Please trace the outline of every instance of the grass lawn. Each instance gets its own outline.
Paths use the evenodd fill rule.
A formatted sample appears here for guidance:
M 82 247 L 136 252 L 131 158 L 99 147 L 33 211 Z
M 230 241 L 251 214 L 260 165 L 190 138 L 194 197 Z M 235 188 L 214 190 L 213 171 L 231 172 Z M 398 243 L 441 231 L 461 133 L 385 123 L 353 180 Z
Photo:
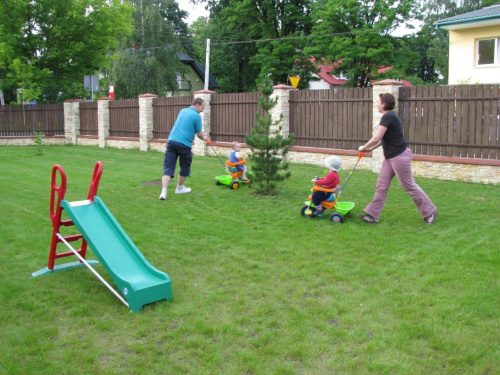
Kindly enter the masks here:
M 424 374 L 500 374 L 499 284 L 500 258 L 500 186 L 422 179 L 417 180 L 439 209 L 436 225 L 425 226 L 411 199 L 394 180 L 379 225 L 366 224 L 355 216 L 373 197 L 377 175 L 366 171 L 355 171 L 341 198 L 357 205 L 343 224 L 332 224 L 327 217 L 312 219 L 301 217 L 300 210 L 309 193 L 313 176 L 324 173 L 323 167 L 292 164 L 292 177 L 281 185 L 278 197 L 257 197 L 248 185 L 235 190 L 215 185 L 214 176 L 226 173 L 216 157 L 196 157 L 187 184 L 194 190 L 188 195 L 174 195 L 175 182 L 171 184 L 167 201 L 159 201 L 160 186 L 145 183 L 160 180 L 163 160 L 162 153 L 72 146 L 43 146 L 43 155 L 36 157 L 37 147 L 0 147 L 0 265 L 0 374 Z M 49 210 L 51 168 L 60 163 L 68 178 L 67 200 L 74 201 L 86 198 L 94 166 L 97 160 L 103 161 L 103 173 L 98 194 L 127 233 L 152 265 L 171 276 L 174 300 L 146 305 L 140 313 L 132 313 L 85 267 L 33 278 L 31 273 L 47 266 L 51 233 Z M 109 282 L 114 285 L 101 263 L 94 268 Z M 76 259 L 58 259 L 55 265 Z M 349 171 L 339 173 L 344 181 Z M 96 259 L 90 250 L 87 259 Z

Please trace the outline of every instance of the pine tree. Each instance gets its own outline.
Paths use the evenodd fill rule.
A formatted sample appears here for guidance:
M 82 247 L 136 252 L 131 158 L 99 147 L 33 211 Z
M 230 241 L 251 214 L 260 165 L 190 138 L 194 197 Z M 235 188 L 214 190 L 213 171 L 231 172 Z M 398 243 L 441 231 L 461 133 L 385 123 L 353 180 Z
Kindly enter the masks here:
M 283 115 L 274 123 L 269 112 L 277 103 L 277 99 L 270 98 L 273 92 L 272 82 L 267 74 L 262 76 L 259 82 L 260 92 L 261 96 L 258 97 L 259 107 L 263 110 L 264 115 L 256 114 L 257 123 L 251 131 L 250 135 L 246 136 L 245 143 L 250 147 L 251 151 L 249 158 L 252 163 L 253 180 L 256 184 L 257 194 L 264 195 L 276 195 L 277 182 L 283 181 L 291 175 L 288 162 L 286 160 L 286 156 L 294 140 L 293 134 L 290 134 L 289 138 L 284 138 L 281 133 L 283 127 L 280 125 Z

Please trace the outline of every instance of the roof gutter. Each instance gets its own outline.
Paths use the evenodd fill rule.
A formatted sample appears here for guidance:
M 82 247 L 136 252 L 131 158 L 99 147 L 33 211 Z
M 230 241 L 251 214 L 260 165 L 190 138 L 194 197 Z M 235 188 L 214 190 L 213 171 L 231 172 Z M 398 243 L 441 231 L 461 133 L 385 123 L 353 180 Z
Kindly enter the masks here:
M 447 37 L 443 34 L 441 29 L 439 25 L 435 24 L 434 23 L 435 29 L 440 38 L 444 40 L 447 46 L 448 48 L 449 46 L 449 41 Z
M 454 25 L 458 25 L 470 23 L 474 23 L 487 20 L 496 19 L 500 18 L 498 14 L 493 14 L 495 15 L 489 15 L 480 17 L 476 17 L 462 20 L 458 20 L 446 21 L 442 22 L 438 21 L 434 24 L 436 27 L 440 27 Z

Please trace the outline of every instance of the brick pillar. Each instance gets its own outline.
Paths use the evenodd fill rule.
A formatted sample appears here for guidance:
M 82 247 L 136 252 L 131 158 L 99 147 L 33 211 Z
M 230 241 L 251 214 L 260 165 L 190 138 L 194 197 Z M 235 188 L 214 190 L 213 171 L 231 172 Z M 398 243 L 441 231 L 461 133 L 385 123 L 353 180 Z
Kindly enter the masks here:
M 140 137 L 139 142 L 139 149 L 142 151 L 149 151 L 149 142 L 153 137 L 153 100 L 158 96 L 153 94 L 144 94 L 139 96 L 139 127 L 140 125 L 139 134 Z
M 395 98 L 396 107 L 393 109 L 397 112 L 398 101 L 399 93 L 399 88 L 404 84 L 400 81 L 392 80 L 393 79 L 388 79 L 373 83 L 373 113 L 372 134 L 376 133 L 382 114 L 378 112 L 376 104 L 379 98 L 379 94 L 386 93 L 392 94 Z M 383 160 L 384 159 L 382 147 L 380 146 L 372 152 L 371 169 L 374 173 L 378 173 L 380 171 Z
M 208 134 L 211 130 L 211 108 L 210 104 L 212 95 L 216 94 L 216 92 L 209 90 L 202 90 L 194 93 L 194 98 L 202 98 L 205 102 L 205 106 L 204 110 L 201 114 L 202 120 L 202 127 L 204 132 Z M 207 151 L 208 145 L 196 137 L 192 150 L 193 154 L 203 156 L 207 155 Z
M 80 134 L 80 114 L 79 107 L 81 100 L 76 99 L 74 100 L 68 100 L 64 102 L 64 119 L 65 141 L 66 144 L 71 144 L 76 145 Z
M 270 112 L 273 123 L 274 123 L 280 120 L 280 116 L 283 115 L 282 121 L 278 124 L 271 127 L 280 126 L 282 127 L 281 135 L 285 138 L 289 138 L 289 134 L 290 122 L 289 124 L 290 115 L 289 104 L 290 90 L 296 90 L 292 86 L 281 84 L 279 85 L 273 86 L 273 92 L 272 97 L 277 99 L 276 105 L 272 108 Z
M 99 147 L 104 148 L 106 145 L 107 138 L 109 137 L 110 131 L 109 132 L 110 127 L 109 104 L 111 98 L 107 97 L 102 98 L 98 99 L 98 141 Z

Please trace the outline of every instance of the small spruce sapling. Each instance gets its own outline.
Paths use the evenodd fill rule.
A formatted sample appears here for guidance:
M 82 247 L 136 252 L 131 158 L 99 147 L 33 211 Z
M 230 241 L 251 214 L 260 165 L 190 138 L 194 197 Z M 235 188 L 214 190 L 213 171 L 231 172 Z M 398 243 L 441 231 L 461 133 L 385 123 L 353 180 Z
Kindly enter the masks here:
M 249 147 L 251 151 L 249 158 L 252 164 L 252 171 L 254 175 L 254 181 L 256 184 L 256 193 L 262 195 L 276 195 L 277 182 L 281 182 L 290 176 L 289 165 L 286 160 L 286 156 L 294 140 L 294 135 L 290 134 L 289 138 L 284 138 L 282 134 L 282 129 L 281 122 L 283 117 L 282 113 L 278 120 L 273 122 L 271 115 L 269 112 L 277 103 L 277 98 L 271 98 L 273 91 L 273 87 L 272 82 L 268 75 L 262 75 L 258 82 L 259 86 L 260 95 L 258 99 L 259 107 L 264 111 L 262 117 L 257 111 L 256 116 L 257 122 L 249 135 L 245 137 L 245 142 Z
M 33 134 L 35 138 L 34 140 L 35 144 L 37 147 L 37 151 L 35 155 L 36 156 L 42 156 L 43 154 L 43 139 L 44 133 L 42 132 L 38 132 L 34 131 Z

